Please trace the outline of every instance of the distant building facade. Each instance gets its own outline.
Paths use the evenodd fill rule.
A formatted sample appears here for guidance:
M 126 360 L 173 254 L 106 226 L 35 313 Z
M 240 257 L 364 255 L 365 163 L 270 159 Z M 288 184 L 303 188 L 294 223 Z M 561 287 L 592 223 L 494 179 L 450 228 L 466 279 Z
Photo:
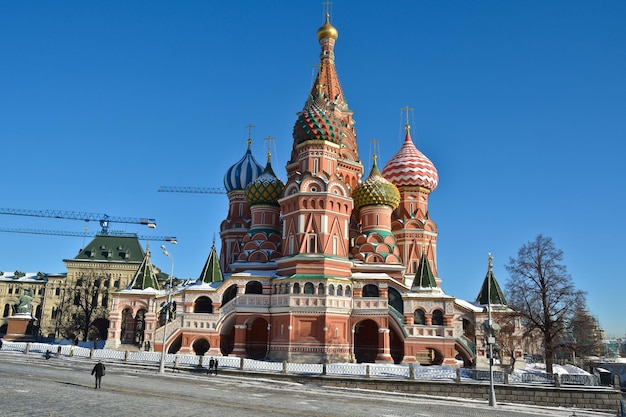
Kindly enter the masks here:
M 86 308 L 97 307 L 96 312 L 90 319 L 90 328 L 87 335 L 75 334 L 72 338 L 105 339 L 107 335 L 109 309 L 112 303 L 109 293 L 126 288 L 147 256 L 136 236 L 97 235 L 75 258 L 64 260 L 68 273 L 57 274 L 10 272 L 2 272 L 0 276 L 0 303 L 3 313 L 0 322 L 0 335 L 6 332 L 7 317 L 13 314 L 12 308 L 25 288 L 32 288 L 35 296 L 32 301 L 33 311 L 33 321 L 32 330 L 35 336 L 52 339 L 71 336 L 63 333 L 64 320 L 72 320 L 71 315 L 78 314 L 78 304 L 83 303 L 85 296 L 80 294 L 90 294 Z

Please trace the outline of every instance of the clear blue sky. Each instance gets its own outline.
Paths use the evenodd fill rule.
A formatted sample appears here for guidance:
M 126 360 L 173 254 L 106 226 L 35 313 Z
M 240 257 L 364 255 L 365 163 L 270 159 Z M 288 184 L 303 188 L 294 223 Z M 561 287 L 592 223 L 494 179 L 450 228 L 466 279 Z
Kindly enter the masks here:
M 399 149 L 403 136 L 401 107 L 414 107 L 410 117 L 414 142 L 437 166 L 441 182 L 430 198 L 430 217 L 439 225 L 438 264 L 445 292 L 473 302 L 486 275 L 488 251 L 494 255 L 495 274 L 503 286 L 509 277 L 504 266 L 519 248 L 540 233 L 551 237 L 565 255 L 564 262 L 578 287 L 588 292 L 588 305 L 611 337 L 626 334 L 624 267 L 626 117 L 626 1 L 350 1 L 336 0 L 332 7 L 332 22 L 339 31 L 335 59 L 344 92 L 355 114 L 361 156 L 369 172 L 372 138 L 379 139 L 381 167 Z M 291 151 L 291 130 L 308 94 L 320 51 L 315 32 L 324 21 L 321 1 L 106 1 L 3 1 L 0 5 L 0 138 L 2 145 L 3 174 L 0 180 L 1 207 L 38 210 L 58 209 L 157 219 L 158 227 L 155 231 L 133 225 L 113 224 L 111 229 L 177 237 L 180 244 L 169 249 L 175 261 L 175 276 L 197 278 L 228 207 L 226 195 L 157 193 L 160 185 L 222 187 L 224 171 L 246 152 L 247 124 L 253 123 L 253 151 L 259 163 L 265 161 L 264 137 L 276 137 L 272 166 L 284 180 L 284 166 Z M 72 258 L 84 244 L 81 238 L 0 233 L 0 271 L 66 272 L 62 259 Z M 85 222 L 0 215 L 0 227 L 82 231 Z M 154 262 L 168 272 L 171 265 L 153 242 Z

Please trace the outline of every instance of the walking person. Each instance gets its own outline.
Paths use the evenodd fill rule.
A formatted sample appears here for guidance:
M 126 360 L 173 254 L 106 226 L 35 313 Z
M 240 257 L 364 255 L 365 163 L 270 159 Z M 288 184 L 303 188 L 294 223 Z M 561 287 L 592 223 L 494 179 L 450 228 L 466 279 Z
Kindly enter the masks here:
M 214 375 L 217 375 L 218 367 L 218 359 L 215 359 L 214 362 L 213 367 L 213 371 Z
M 213 357 L 211 357 L 209 363 L 209 367 L 207 373 L 212 375 L 215 364 L 215 361 Z
M 98 362 L 94 367 L 92 370 L 91 375 L 95 375 L 95 389 L 101 388 L 101 380 L 103 375 L 104 377 L 105 373 L 105 368 L 104 364 L 100 361 L 98 361 Z

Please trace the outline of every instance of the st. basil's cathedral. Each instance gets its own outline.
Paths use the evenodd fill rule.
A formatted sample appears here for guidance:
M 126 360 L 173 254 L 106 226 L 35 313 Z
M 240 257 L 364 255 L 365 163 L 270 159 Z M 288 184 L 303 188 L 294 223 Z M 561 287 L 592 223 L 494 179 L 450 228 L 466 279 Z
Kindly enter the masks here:
M 214 244 L 197 281 L 179 282 L 171 291 L 170 322 L 163 327 L 168 290 L 158 281 L 148 253 L 127 288 L 112 294 L 107 347 L 118 347 L 123 343 L 150 343 L 155 350 L 162 351 L 164 338 L 167 352 L 236 356 L 263 360 L 311 363 L 346 362 L 373 362 L 435 364 L 481 367 L 488 363 L 484 326 L 490 305 L 494 320 L 507 329 L 511 346 L 509 354 L 519 367 L 522 361 L 520 318 L 509 309 L 489 262 L 485 279 L 477 282 L 477 299 L 470 303 L 443 292 L 437 266 L 437 227 L 431 218 L 428 201 L 439 180 L 436 166 L 413 144 L 410 126 L 405 125 L 405 141 L 395 155 L 380 170 L 376 156 L 367 163 L 367 177 L 358 149 L 353 110 L 349 108 L 335 68 L 334 48 L 339 33 L 326 16 L 326 22 L 316 31 L 321 50 L 318 73 L 303 108 L 295 121 L 290 159 L 286 163 L 286 184 L 274 173 L 269 152 L 264 168 L 252 155 L 249 138 L 246 154 L 225 173 L 224 182 L 229 202 L 228 212 L 220 227 L 221 250 L 219 256 Z

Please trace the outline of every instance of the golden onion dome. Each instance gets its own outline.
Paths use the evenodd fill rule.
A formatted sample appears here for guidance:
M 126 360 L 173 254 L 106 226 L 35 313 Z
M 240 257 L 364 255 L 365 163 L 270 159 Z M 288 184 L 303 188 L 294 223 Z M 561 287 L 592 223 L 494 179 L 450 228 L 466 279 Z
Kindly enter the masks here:
M 338 38 L 338 32 L 335 27 L 330 24 L 329 21 L 329 15 L 327 12 L 326 17 L 326 21 L 324 25 L 318 29 L 317 34 L 318 41 L 320 41 L 325 38 L 331 38 L 335 40 Z
M 397 208 L 400 202 L 400 194 L 396 186 L 384 178 L 377 167 L 375 155 L 372 169 L 368 178 L 354 189 L 352 196 L 355 206 L 360 209 L 361 207 L 375 205 L 387 205 L 393 209 Z

